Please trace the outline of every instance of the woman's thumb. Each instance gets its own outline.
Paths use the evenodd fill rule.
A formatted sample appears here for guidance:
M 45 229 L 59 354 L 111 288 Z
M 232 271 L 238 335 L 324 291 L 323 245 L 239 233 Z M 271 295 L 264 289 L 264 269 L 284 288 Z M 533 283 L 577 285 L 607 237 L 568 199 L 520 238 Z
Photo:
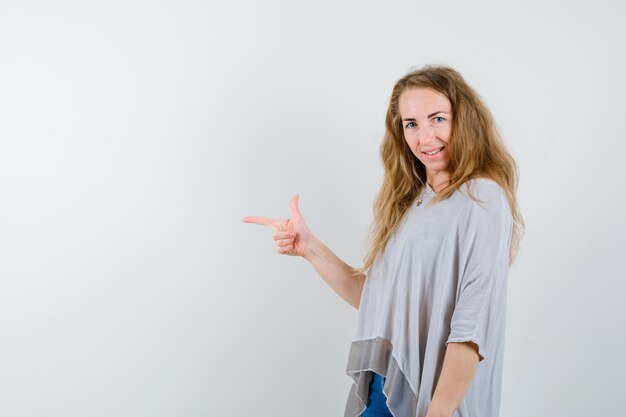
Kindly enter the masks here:
M 292 218 L 302 218 L 302 216 L 299 210 L 298 203 L 299 199 L 299 195 L 296 195 L 292 197 L 291 202 L 291 208 Z

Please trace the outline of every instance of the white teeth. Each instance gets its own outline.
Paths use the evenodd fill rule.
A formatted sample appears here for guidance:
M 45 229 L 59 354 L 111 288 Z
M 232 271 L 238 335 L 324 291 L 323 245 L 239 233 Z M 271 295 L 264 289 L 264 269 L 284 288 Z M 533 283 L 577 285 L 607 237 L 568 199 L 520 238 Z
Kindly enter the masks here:
M 425 152 L 425 154 L 429 155 L 433 155 L 442 150 L 443 148 L 444 147 L 440 148 L 431 152 Z

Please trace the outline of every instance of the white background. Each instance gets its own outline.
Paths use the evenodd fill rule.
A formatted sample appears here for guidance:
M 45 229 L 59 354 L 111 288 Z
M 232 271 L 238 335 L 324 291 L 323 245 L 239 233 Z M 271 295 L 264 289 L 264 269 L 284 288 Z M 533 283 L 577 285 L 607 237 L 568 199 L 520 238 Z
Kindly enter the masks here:
M 300 193 L 301 210 L 313 231 L 350 265 L 361 265 L 372 203 L 383 176 L 378 155 L 388 97 L 395 81 L 411 69 L 429 63 L 450 65 L 460 71 L 490 107 L 520 168 L 519 201 L 528 228 L 519 257 L 510 272 L 502 411 L 503 417 L 616 415 L 622 412 L 626 315 L 624 274 L 625 195 L 626 9 L 621 1 L 428 2 L 252 1 L 241 2 L 169 1 L 0 1 L 0 417 L 169 416 L 342 416 L 351 381 L 344 372 L 357 312 L 337 297 L 304 260 L 276 254 L 269 229 L 240 222 L 243 215 L 289 216 L 289 198 Z

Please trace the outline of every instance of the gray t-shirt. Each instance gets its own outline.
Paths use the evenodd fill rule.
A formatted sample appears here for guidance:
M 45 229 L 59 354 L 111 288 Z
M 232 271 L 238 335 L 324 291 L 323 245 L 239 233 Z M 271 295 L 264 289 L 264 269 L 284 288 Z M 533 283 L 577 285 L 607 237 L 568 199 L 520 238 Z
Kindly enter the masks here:
M 489 179 L 480 178 L 466 182 L 446 200 L 429 205 L 435 192 L 427 185 L 406 212 L 397 231 L 392 235 L 382 256 L 375 261 L 367 276 L 362 293 L 356 330 L 350 350 L 346 373 L 355 380 L 347 401 L 345 417 L 359 416 L 365 408 L 372 371 L 385 376 L 384 392 L 391 412 L 396 417 L 425 417 L 436 388 L 448 342 L 474 341 L 479 348 L 480 361 L 473 380 L 453 417 L 499 417 L 506 316 L 508 262 L 512 224 L 511 212 L 505 193 L 497 183 Z M 481 205 L 470 197 L 466 186 L 480 199 Z

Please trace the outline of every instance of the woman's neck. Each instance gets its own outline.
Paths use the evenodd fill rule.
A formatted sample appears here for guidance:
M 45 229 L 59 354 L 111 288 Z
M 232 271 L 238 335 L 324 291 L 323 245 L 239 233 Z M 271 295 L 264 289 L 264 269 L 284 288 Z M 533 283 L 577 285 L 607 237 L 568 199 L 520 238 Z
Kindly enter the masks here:
M 427 182 L 433 191 L 437 193 L 446 187 L 449 183 L 449 174 L 446 172 L 440 172 L 435 175 L 427 176 Z

